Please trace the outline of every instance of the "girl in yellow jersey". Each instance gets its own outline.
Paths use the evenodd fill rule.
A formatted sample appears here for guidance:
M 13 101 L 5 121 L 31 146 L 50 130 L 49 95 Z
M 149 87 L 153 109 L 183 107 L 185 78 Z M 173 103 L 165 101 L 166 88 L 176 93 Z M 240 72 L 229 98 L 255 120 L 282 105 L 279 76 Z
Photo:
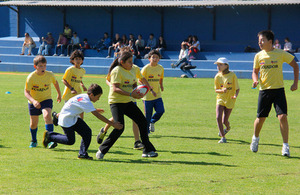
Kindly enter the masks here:
M 132 52 L 123 52 L 119 57 L 115 59 L 111 66 L 109 70 L 110 77 L 110 83 L 109 102 L 113 118 L 115 122 L 119 122 L 124 125 L 124 114 L 130 118 L 138 125 L 142 142 L 144 146 L 142 157 L 157 157 L 158 155 L 155 148 L 149 140 L 147 129 L 147 122 L 145 117 L 141 111 L 132 101 L 131 97 L 138 99 L 144 97 L 136 92 L 131 92 L 137 85 L 137 78 L 135 69 L 132 68 L 133 65 L 132 60 Z M 97 153 L 96 154 L 96 159 L 103 159 L 104 156 L 109 150 L 121 135 L 124 130 L 124 126 L 121 130 L 115 129 L 111 132 L 107 139 L 101 144 Z
M 217 94 L 216 113 L 217 123 L 219 130 L 219 134 L 222 138 L 221 139 L 218 143 L 225 143 L 227 142 L 225 136 L 225 135 L 230 129 L 229 117 L 234 107 L 235 102 L 237 97 L 239 93 L 239 87 L 237 78 L 235 74 L 235 73 L 229 71 L 229 67 L 228 60 L 225 58 L 220 58 L 214 63 L 217 64 L 218 70 L 219 71 L 216 75 L 214 79 L 215 91 L 218 95 Z M 223 124 L 224 124 L 226 128 L 224 129 Z

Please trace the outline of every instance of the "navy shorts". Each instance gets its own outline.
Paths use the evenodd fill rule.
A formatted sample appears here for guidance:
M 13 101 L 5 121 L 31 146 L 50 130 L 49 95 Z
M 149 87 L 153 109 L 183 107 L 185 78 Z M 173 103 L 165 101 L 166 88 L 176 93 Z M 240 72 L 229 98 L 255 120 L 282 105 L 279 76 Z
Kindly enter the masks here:
M 33 104 L 28 103 L 29 113 L 31 115 L 40 115 L 42 114 L 42 110 L 46 108 L 51 108 L 52 110 L 53 106 L 53 101 L 52 99 L 49 99 L 45 100 L 41 102 L 40 101 L 41 107 L 40 109 L 35 108 Z
M 276 112 L 276 116 L 283 114 L 287 114 L 287 103 L 284 88 L 279 88 L 281 89 L 275 89 L 263 90 L 259 91 L 258 104 L 257 112 L 257 116 L 258 118 L 263 117 L 268 117 L 270 111 L 273 103 Z

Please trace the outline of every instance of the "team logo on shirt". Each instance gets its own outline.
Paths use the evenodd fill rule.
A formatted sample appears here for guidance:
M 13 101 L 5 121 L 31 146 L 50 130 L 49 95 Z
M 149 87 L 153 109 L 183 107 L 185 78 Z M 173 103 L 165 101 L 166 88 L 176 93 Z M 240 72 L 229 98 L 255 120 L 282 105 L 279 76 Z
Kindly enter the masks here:
M 271 61 L 272 64 L 276 63 L 277 65 L 278 61 Z
M 38 89 L 40 87 L 37 85 L 33 85 L 34 90 L 35 89 Z
M 44 87 L 49 87 L 49 84 L 45 84 Z
M 149 78 L 154 78 L 154 76 L 153 75 L 149 75 Z
M 81 83 L 82 77 L 79 77 L 81 78 L 77 80 L 77 76 L 76 75 L 72 75 L 71 80 L 71 82 L 80 83 Z
M 83 97 L 77 97 L 77 101 L 79 102 L 83 100 Z
M 129 80 L 125 80 L 124 82 L 125 84 L 129 84 L 131 82 Z
M 229 82 L 226 84 L 230 85 L 233 84 Z
M 159 77 L 162 75 L 158 74 L 158 78 Z
M 72 79 L 76 79 L 77 77 L 73 75 L 72 78 Z
M 265 61 L 263 59 L 261 62 L 260 60 L 260 64 L 262 67 L 265 63 Z
M 38 91 L 41 92 L 45 91 L 49 89 L 50 84 L 44 84 L 41 88 L 38 84 L 34 84 L 32 87 L 33 92 L 34 91 Z

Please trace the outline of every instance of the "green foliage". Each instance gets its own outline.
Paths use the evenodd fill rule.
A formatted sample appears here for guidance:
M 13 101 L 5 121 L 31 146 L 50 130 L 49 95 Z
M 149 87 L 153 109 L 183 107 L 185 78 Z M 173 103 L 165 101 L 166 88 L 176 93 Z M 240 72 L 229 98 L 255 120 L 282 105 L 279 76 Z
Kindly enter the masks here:
M 241 90 L 230 119 L 232 129 L 227 136 L 228 144 L 218 144 L 219 137 L 215 117 L 215 93 L 213 87 L 213 79 L 193 79 L 165 78 L 164 85 L 163 99 L 166 111 L 164 115 L 156 125 L 156 131 L 150 135 L 150 139 L 157 149 L 159 154 L 158 158 L 146 159 L 141 157 L 142 151 L 132 150 L 134 141 L 132 131 L 132 124 L 130 120 L 126 119 L 126 127 L 122 136 L 105 156 L 105 160 L 101 161 L 96 160 L 90 161 L 77 159 L 80 142 L 80 136 L 76 137 L 76 143 L 72 146 L 60 145 L 52 150 L 42 148 L 42 136 L 44 129 L 44 120 L 40 117 L 38 136 L 38 147 L 32 149 L 28 147 L 30 142 L 29 121 L 27 102 L 23 92 L 27 74 L 19 73 L 0 73 L 0 111 L 1 115 L 0 142 L 0 194 L 171 194 L 300 194 L 300 143 L 300 123 L 298 118 L 300 111 L 298 104 L 299 91 L 292 92 L 288 90 L 293 81 L 285 81 L 289 110 L 290 138 L 291 158 L 281 157 L 282 140 L 279 128 L 279 124 L 273 109 L 262 130 L 259 149 L 258 153 L 252 153 L 249 148 L 250 143 L 253 132 L 253 124 L 256 114 L 258 90 L 251 90 L 252 80 L 239 79 Z M 92 83 L 99 83 L 105 91 L 100 100 L 95 103 L 95 107 L 106 109 L 104 114 L 108 119 L 111 115 L 107 101 L 108 89 L 103 75 L 85 75 L 84 82 L 87 87 Z M 89 149 L 89 154 L 94 157 L 99 145 L 96 142 L 96 136 L 104 124 L 89 113 L 84 118 L 93 131 L 92 142 Z M 54 111 L 60 111 L 63 103 L 58 104 L 54 101 Z M 62 74 L 56 75 L 63 92 Z M 62 133 L 61 127 L 55 127 L 55 131 Z M 53 86 L 53 100 L 57 97 Z M 142 103 L 138 100 L 138 104 L 143 111 Z M 8 90 L 12 94 L 5 94 Z

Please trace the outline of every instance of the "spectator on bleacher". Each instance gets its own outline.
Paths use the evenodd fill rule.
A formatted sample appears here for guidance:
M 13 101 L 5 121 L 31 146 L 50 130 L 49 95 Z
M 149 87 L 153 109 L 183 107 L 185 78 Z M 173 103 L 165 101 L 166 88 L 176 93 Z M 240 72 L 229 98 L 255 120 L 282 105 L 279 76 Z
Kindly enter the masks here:
M 157 43 L 156 38 L 155 38 L 153 33 L 152 32 L 149 36 L 149 38 L 147 42 L 147 44 L 145 48 L 145 54 L 144 58 L 147 59 L 148 59 L 148 55 L 147 54 L 152 50 L 157 48 Z
M 80 41 L 79 36 L 78 38 L 76 31 L 75 33 L 74 31 L 73 36 L 71 39 L 71 43 L 68 45 L 67 50 L 67 56 L 70 56 L 70 52 L 71 53 L 75 50 L 80 48 Z
M 61 51 L 61 55 L 59 56 L 64 56 L 64 53 L 66 48 L 68 44 L 68 40 L 67 39 L 64 35 L 63 33 L 60 33 L 58 41 L 56 46 L 55 47 L 55 54 L 52 56 L 57 56 L 58 54 L 58 49 L 62 50 Z
M 63 32 L 64 36 L 68 39 L 69 42 L 71 40 L 72 36 L 72 31 L 67 23 L 64 28 L 64 34 Z
M 126 35 L 124 34 L 123 33 L 121 40 L 122 38 L 122 41 L 124 45 L 128 45 L 129 43 L 129 42 Z
M 134 44 L 136 40 L 133 34 L 131 32 L 129 35 L 129 40 L 133 40 L 133 42 Z
M 103 38 L 101 38 L 101 40 L 97 42 L 96 46 L 94 48 L 95 50 L 96 48 L 99 53 L 101 50 L 108 49 L 111 44 L 111 39 L 106 31 L 103 36 Z
M 284 47 L 284 51 L 286 51 L 290 53 L 293 53 L 294 51 L 292 48 L 292 44 L 288 37 L 286 37 L 284 41 L 285 41 Z
M 281 49 L 281 45 L 278 39 L 276 39 L 274 44 L 273 47 L 273 48 L 277 49 Z
M 81 51 L 84 52 L 86 48 L 87 49 L 91 49 L 89 43 L 88 45 L 88 41 L 86 37 L 83 41 L 84 45 L 83 43 L 83 46 L 81 46 Z
M 26 46 L 28 49 L 28 56 L 30 56 L 32 51 L 32 49 L 36 47 L 36 45 L 34 41 L 30 36 L 29 33 L 25 33 L 25 38 L 24 42 L 22 46 L 22 53 L 19 55 L 24 55 L 25 49 Z
M 188 46 L 189 48 L 192 44 L 193 39 L 192 41 L 193 36 L 191 35 L 190 35 L 186 38 L 188 39 L 186 39 L 180 44 L 183 45 L 184 44 Z
M 136 57 L 137 59 L 138 52 L 136 47 L 134 43 L 134 40 L 130 39 L 129 42 L 128 46 L 127 46 L 132 53 L 133 57 L 133 60 L 132 60 L 134 64 Z
M 49 56 L 50 54 L 50 49 L 52 49 L 54 45 L 55 40 L 54 39 L 51 32 L 48 32 L 46 38 L 42 37 L 41 40 L 42 40 L 42 44 L 40 46 L 38 51 L 38 55 L 42 55 Z
M 111 56 L 111 52 L 116 49 L 117 44 L 121 39 L 119 34 L 117 33 L 116 32 L 115 37 L 113 40 L 112 44 L 108 49 L 108 56 L 105 58 L 110 58 Z
M 145 42 L 143 38 L 142 39 L 142 35 L 138 35 L 138 38 L 135 43 L 136 48 L 138 52 L 137 58 L 141 58 L 142 53 L 144 50 L 145 46 Z
M 195 34 L 192 39 L 192 41 L 193 39 L 192 44 L 189 48 L 189 55 L 190 59 L 196 59 L 195 56 L 196 53 L 200 51 L 200 43 L 197 36 Z
M 163 58 L 162 52 L 166 49 L 167 46 L 165 41 L 162 35 L 161 37 L 160 35 L 158 43 L 158 47 L 155 49 L 161 54 L 161 58 Z
M 122 48 L 126 46 L 121 39 L 120 41 L 118 41 L 115 45 L 115 47 L 114 52 L 115 50 L 114 55 L 114 60 L 118 55 L 118 54 Z

